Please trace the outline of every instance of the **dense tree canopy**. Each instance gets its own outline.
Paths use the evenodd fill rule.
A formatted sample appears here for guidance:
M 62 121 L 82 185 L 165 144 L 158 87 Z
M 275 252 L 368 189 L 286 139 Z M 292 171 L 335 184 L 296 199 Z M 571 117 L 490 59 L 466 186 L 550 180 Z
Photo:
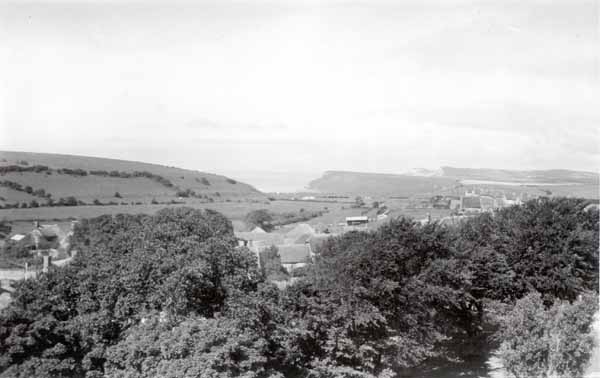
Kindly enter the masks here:
M 551 365 L 556 372 L 578 372 L 591 348 L 587 337 L 598 289 L 598 211 L 584 211 L 585 201 L 574 199 L 544 199 L 470 219 L 454 227 L 432 223 L 423 225 L 404 218 L 394 219 L 373 232 L 351 232 L 326 240 L 305 278 L 279 291 L 257 267 L 256 256 L 245 248 L 235 247 L 231 223 L 219 213 L 182 208 L 163 210 L 154 215 L 121 215 L 82 220 L 76 227 L 73 246 L 79 253 L 72 264 L 18 284 L 13 303 L 0 313 L 0 376 L 9 377 L 265 377 L 387 377 L 435 359 L 457 360 L 471 351 L 473 340 L 487 341 L 493 332 L 509 327 L 510 331 L 494 333 L 499 354 L 511 372 L 531 374 Z M 566 347 L 550 359 L 531 361 L 530 343 L 562 326 L 567 327 L 560 337 Z M 533 323 L 518 323 L 519 316 L 527 316 Z M 521 339 L 510 344 L 517 332 Z

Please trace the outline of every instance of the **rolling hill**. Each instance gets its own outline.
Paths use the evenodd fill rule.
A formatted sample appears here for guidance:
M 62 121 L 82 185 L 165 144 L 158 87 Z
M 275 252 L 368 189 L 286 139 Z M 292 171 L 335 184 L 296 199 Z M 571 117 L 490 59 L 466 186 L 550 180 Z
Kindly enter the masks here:
M 310 182 L 308 189 L 323 193 L 340 193 L 352 195 L 397 196 L 433 195 L 438 194 L 458 194 L 469 188 L 476 187 L 483 187 L 515 192 L 527 192 L 532 194 L 543 195 L 572 196 L 597 199 L 599 195 L 599 174 L 592 172 L 588 172 L 565 170 L 550 170 L 528 171 L 443 167 L 439 170 L 433 171 L 419 169 L 403 174 L 386 174 L 338 171 L 327 171 L 321 177 Z
M 319 178 L 310 182 L 308 188 L 314 190 L 324 193 L 355 194 L 387 195 L 406 196 L 410 196 L 419 193 L 425 193 L 434 192 L 447 189 L 453 187 L 457 181 L 451 178 L 432 176 L 426 176 L 387 174 L 340 171 L 327 171 Z
M 263 194 L 250 185 L 219 175 L 196 171 L 139 162 L 82 156 L 23 152 L 12 152 L 0 151 L 0 205 L 35 201 L 41 204 L 51 199 L 55 202 L 62 198 L 73 197 L 78 201 L 90 204 L 95 200 L 105 203 L 111 202 L 122 203 L 178 200 L 185 197 L 208 202 L 232 199 L 264 198 Z

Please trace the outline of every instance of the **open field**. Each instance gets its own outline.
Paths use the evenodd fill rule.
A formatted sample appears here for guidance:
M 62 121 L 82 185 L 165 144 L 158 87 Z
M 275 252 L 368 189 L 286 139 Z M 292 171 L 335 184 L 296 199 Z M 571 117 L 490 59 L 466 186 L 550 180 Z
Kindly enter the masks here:
M 130 214 L 152 214 L 165 207 L 180 206 L 187 206 L 195 208 L 205 208 L 217 211 L 232 220 L 241 220 L 249 211 L 260 209 L 266 209 L 274 213 L 297 212 L 301 209 L 312 211 L 322 210 L 326 207 L 330 210 L 335 211 L 341 208 L 344 204 L 315 202 L 293 201 L 251 202 L 225 202 L 205 203 L 190 201 L 184 204 L 167 205 L 163 204 L 153 205 L 149 204 L 143 205 L 90 206 L 56 207 L 47 207 L 20 209 L 0 209 L 0 220 L 12 221 L 57 220 L 75 218 L 86 218 L 109 214 L 125 213 Z
M 17 166 L 24 168 L 36 165 L 49 167 L 50 171 L 30 172 L 6 172 L 0 175 L 0 181 L 6 180 L 36 189 L 43 189 L 56 200 L 62 197 L 72 196 L 90 203 L 94 199 L 114 199 L 115 192 L 119 192 L 125 201 L 162 197 L 175 198 L 177 190 L 193 190 L 196 194 L 219 198 L 264 198 L 263 194 L 249 185 L 224 176 L 192 170 L 145 163 L 84 156 L 0 151 L 0 167 Z M 115 177 L 90 174 L 90 171 L 120 172 L 132 174 L 134 172 L 147 172 L 171 183 L 171 187 L 147 177 Z M 14 191 L 2 190 L 0 196 L 5 197 L 5 203 L 19 202 Z M 83 176 L 61 173 L 57 169 L 84 170 L 88 175 Z
M 47 193 L 51 193 L 54 199 L 71 196 L 83 201 L 90 203 L 95 199 L 103 201 L 138 200 L 149 201 L 153 198 L 175 197 L 176 190 L 172 188 L 168 188 L 161 184 L 146 178 L 139 177 L 131 178 L 106 177 L 90 175 L 81 177 L 54 173 L 50 175 L 31 172 L 13 172 L 2 175 L 1 179 L 16 182 L 24 186 L 30 186 L 34 189 L 44 189 Z M 22 195 L 27 195 L 29 200 L 34 199 L 43 203 L 45 200 L 6 188 L 1 188 L 0 190 L 12 190 L 6 197 L 8 202 L 15 201 L 14 195 L 18 193 Z M 124 199 L 113 197 L 117 191 Z

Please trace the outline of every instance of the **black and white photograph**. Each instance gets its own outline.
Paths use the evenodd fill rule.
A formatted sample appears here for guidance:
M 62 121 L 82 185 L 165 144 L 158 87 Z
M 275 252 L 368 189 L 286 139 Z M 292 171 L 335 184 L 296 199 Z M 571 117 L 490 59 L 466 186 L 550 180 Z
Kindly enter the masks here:
M 600 0 L 0 0 L 0 378 L 600 378 Z

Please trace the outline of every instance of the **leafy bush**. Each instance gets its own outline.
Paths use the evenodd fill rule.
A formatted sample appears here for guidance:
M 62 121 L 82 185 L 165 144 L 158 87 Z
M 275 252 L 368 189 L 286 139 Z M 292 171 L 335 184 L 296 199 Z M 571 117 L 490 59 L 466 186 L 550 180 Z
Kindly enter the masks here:
M 515 377 L 526 377 L 541 376 L 561 378 L 582 377 L 592 354 L 594 343 L 592 328 L 594 315 L 598 310 L 598 296 L 592 293 L 585 294 L 572 303 L 560 300 L 555 302 L 550 308 L 546 308 L 541 293 L 531 293 L 519 300 L 511 311 L 501 318 L 499 334 L 495 337 L 501 342 L 500 348 L 496 353 L 506 370 Z

